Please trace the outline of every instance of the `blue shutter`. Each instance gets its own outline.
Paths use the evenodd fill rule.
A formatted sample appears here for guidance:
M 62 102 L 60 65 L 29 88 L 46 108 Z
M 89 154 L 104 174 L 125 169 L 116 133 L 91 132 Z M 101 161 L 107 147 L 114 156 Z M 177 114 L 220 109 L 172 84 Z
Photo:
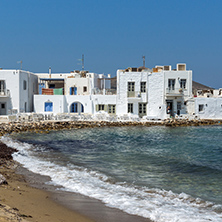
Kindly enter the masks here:
M 74 87 L 74 95 L 77 95 L 77 87 Z

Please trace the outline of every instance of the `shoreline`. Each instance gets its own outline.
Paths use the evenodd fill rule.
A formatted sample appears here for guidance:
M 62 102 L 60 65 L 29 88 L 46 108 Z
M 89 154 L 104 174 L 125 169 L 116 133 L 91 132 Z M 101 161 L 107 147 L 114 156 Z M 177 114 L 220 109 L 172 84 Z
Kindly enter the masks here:
M 16 152 L 16 150 L 11 150 L 11 148 L 0 142 L 0 154 L 2 150 L 1 147 L 3 147 L 4 153 L 8 158 L 4 159 L 3 155 L 0 155 L 0 173 L 5 177 L 8 184 L 0 184 L 0 222 L 13 221 L 17 221 L 26 222 L 24 221 L 55 222 L 60 221 L 67 222 L 71 221 L 80 222 L 90 222 L 94 221 L 101 222 L 114 222 L 118 221 L 127 222 L 132 222 L 136 221 L 141 222 L 151 222 L 150 219 L 128 214 L 118 209 L 111 208 L 106 206 L 101 201 L 94 199 L 75 193 L 57 190 L 55 186 L 46 184 L 50 181 L 50 178 L 33 173 L 15 161 L 10 157 L 12 152 Z
M 150 219 L 145 218 L 128 214 L 117 209 L 107 207 L 102 202 L 77 194 L 61 191 L 56 191 L 55 187 L 51 185 L 46 185 L 42 175 L 38 176 L 24 168 L 18 163 L 12 159 L 11 154 L 16 151 L 0 143 L 0 155 L 2 145 L 7 147 L 8 151 L 5 153 L 5 157 L 0 156 L 0 172 L 6 179 L 9 184 L 0 184 L 0 222 L 11 221 L 47 221 L 51 222 L 58 221 L 74 221 L 85 222 L 96 221 L 101 222 L 105 221 L 112 222 L 118 221 L 129 222 L 137 221 L 142 222 L 151 222 Z M 203 120 L 181 121 L 170 120 L 162 122 L 121 122 L 89 121 L 50 121 L 19 123 L 4 123 L 0 124 L 0 136 L 7 134 L 29 131 L 40 133 L 46 133 L 51 130 L 74 129 L 104 127 L 137 126 L 170 126 L 168 127 L 188 126 L 218 125 L 222 124 L 221 120 Z
M 133 121 L 121 121 L 117 122 L 103 121 L 81 121 L 59 120 L 61 121 L 55 120 L 47 120 L 36 122 L 16 122 L 0 123 L 0 136 L 4 136 L 6 134 L 16 133 L 23 132 L 27 132 L 46 133 L 52 130 L 75 129 L 89 128 L 108 127 L 114 127 L 137 126 L 141 126 L 148 127 L 155 126 L 178 127 L 196 126 L 217 125 L 222 125 L 222 120 L 192 120 L 172 119 L 168 119 L 163 121 L 147 121 L 143 122 Z
M 92 222 L 92 220 L 59 204 L 53 200 L 51 193 L 47 191 L 42 189 L 38 189 L 30 185 L 27 181 L 25 176 L 17 172 L 17 169 L 21 167 L 19 163 L 11 159 L 4 159 L 1 154 L 0 165 L 0 173 L 6 178 L 7 184 L 0 184 L 0 222 L 13 221 L 43 221 L 53 222 L 60 221 L 73 221 L 73 219 L 78 222 Z M 2 147 L 6 145 L 1 143 L 0 146 Z

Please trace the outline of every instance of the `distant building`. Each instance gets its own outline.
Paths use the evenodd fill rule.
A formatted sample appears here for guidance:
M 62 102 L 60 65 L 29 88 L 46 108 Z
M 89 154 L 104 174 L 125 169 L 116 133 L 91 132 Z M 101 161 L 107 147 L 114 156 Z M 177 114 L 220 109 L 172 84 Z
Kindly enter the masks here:
M 174 70 L 170 65 L 166 66 L 157 66 L 152 69 L 143 67 L 135 68 L 129 68 L 122 70 L 117 70 L 117 76 L 112 78 L 110 75 L 99 74 L 76 70 L 69 73 L 51 73 L 51 69 L 46 73 L 31 73 L 26 71 L 16 70 L 0 70 L 0 115 L 11 115 L 19 113 L 30 112 L 49 114 L 59 114 L 63 113 L 72 114 L 95 114 L 99 112 L 103 112 L 111 115 L 124 116 L 132 116 L 147 119 L 166 119 L 171 117 L 182 118 L 222 119 L 222 89 L 217 90 L 192 81 L 192 71 L 186 69 L 186 64 L 180 62 Z
M 1 69 L 0 72 L 0 115 L 8 115 L 27 112 L 32 112 L 33 110 L 33 95 L 38 93 L 38 77 L 32 73 L 24 71 L 18 70 L 7 70 Z

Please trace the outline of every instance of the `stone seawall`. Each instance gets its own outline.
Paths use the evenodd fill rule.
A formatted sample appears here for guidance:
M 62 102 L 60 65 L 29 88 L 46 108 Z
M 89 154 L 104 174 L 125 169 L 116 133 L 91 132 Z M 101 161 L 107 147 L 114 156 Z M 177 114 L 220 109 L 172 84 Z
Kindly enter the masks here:
M 102 127 L 112 127 L 135 126 L 144 126 L 148 127 L 151 126 L 155 126 L 178 127 L 195 126 L 210 125 L 220 125 L 222 124 L 222 120 L 179 120 L 170 119 L 159 122 L 144 122 L 128 121 L 118 122 L 96 121 L 46 121 L 34 122 L 10 123 L 1 123 L 0 126 L 0 136 L 16 132 L 17 133 L 21 132 L 30 131 L 40 133 L 46 133 L 52 130 L 73 129 L 89 128 Z

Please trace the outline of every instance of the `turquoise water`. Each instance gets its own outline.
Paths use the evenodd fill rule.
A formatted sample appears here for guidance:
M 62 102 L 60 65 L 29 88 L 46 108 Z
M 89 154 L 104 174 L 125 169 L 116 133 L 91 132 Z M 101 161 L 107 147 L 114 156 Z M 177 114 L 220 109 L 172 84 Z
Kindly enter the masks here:
M 50 176 L 54 184 L 59 184 L 64 179 L 68 182 L 64 185 L 64 190 L 76 192 L 101 200 L 109 206 L 118 208 L 129 213 L 151 218 L 155 221 L 222 221 L 222 126 L 171 128 L 159 126 L 155 127 L 131 127 L 101 128 L 57 131 L 46 134 L 23 133 L 3 138 L 3 142 L 15 147 L 21 151 L 13 157 L 34 172 Z

